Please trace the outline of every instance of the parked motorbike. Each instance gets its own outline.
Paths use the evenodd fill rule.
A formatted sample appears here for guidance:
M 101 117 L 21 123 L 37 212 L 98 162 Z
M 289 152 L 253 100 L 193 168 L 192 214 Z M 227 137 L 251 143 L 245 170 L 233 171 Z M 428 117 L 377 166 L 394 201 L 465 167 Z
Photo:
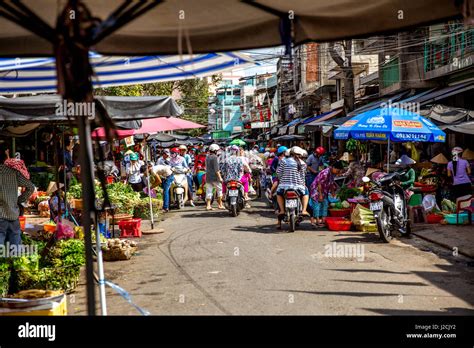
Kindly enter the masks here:
M 297 191 L 292 189 L 285 190 L 283 195 L 284 199 L 285 215 L 283 221 L 288 223 L 289 227 L 289 232 L 294 232 L 297 226 L 302 222 L 303 218 L 301 215 L 302 209 L 301 197 Z
M 231 180 L 226 183 L 226 191 L 225 204 L 227 208 L 231 214 L 231 216 L 235 217 L 239 215 L 240 211 L 244 209 L 245 205 L 244 194 L 244 189 L 242 184 L 238 181 Z
M 411 232 L 411 223 L 408 217 L 408 207 L 407 200 L 404 189 L 400 186 L 400 178 L 405 172 L 388 174 L 376 180 L 366 177 L 363 178 L 363 182 L 371 184 L 368 194 L 370 202 L 370 208 L 373 212 L 375 217 L 379 234 L 381 238 L 384 242 L 389 243 L 392 239 L 395 231 L 398 230 L 402 236 L 408 236 Z
M 178 209 L 183 209 L 186 199 L 186 195 L 188 188 L 188 184 L 186 174 L 189 169 L 179 166 L 172 168 L 174 176 L 174 180 L 171 186 L 171 196 L 172 200 L 176 205 Z

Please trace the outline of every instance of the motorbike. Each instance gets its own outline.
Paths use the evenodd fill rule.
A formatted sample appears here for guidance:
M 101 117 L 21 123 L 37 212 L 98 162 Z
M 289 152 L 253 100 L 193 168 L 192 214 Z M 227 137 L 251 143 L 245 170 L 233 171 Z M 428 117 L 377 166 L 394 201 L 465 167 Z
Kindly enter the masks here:
M 301 215 L 302 209 L 301 197 L 297 191 L 292 189 L 285 190 L 283 195 L 284 199 L 285 216 L 283 217 L 283 221 L 288 223 L 289 227 L 289 232 L 294 232 L 297 226 L 302 222 L 303 218 Z
M 188 185 L 186 173 L 188 172 L 188 169 L 179 166 L 172 168 L 174 176 L 174 180 L 172 184 L 170 189 L 172 202 L 174 202 L 178 209 L 183 209 L 186 199 L 187 192 L 188 188 Z
M 240 211 L 244 209 L 245 205 L 244 194 L 244 190 L 243 185 L 239 181 L 231 180 L 226 183 L 226 191 L 225 204 L 231 215 L 231 216 L 235 217 L 239 215 Z
M 385 243 L 389 243 L 392 239 L 395 231 L 398 230 L 402 236 L 409 236 L 411 232 L 411 223 L 408 216 L 408 207 L 407 198 L 404 189 L 400 186 L 401 177 L 405 172 L 388 174 L 378 179 L 372 179 L 368 177 L 363 177 L 363 182 L 370 185 L 368 189 L 368 195 L 370 204 L 369 206 L 375 217 L 378 231 L 381 238 Z

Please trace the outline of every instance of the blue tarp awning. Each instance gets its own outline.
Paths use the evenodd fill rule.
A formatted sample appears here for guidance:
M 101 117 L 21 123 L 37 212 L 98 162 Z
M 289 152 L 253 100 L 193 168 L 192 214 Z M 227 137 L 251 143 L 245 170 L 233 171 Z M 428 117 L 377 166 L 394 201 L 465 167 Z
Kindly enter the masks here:
M 104 56 L 94 53 L 90 53 L 90 59 L 94 72 L 92 79 L 95 88 L 151 83 L 195 78 L 213 75 L 224 71 L 234 69 L 238 64 L 240 69 L 246 67 L 259 65 L 246 55 L 239 53 L 226 52 L 228 53 L 219 53 L 199 54 L 191 56 L 144 56 L 138 57 Z M 57 91 L 55 58 L 0 58 L 0 94 L 48 93 Z

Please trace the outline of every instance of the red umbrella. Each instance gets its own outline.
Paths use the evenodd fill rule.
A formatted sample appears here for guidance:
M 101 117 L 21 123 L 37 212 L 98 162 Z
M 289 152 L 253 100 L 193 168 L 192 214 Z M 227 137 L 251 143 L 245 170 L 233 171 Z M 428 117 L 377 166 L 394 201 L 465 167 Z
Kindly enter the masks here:
M 127 137 L 134 135 L 143 134 L 154 134 L 158 132 L 177 130 L 190 129 L 200 128 L 207 127 L 187 120 L 173 117 L 160 117 L 156 118 L 146 119 L 142 120 L 142 125 L 139 129 L 125 130 L 117 130 L 117 135 L 119 139 Z M 96 128 L 92 133 L 92 138 L 98 138 L 102 139 L 106 138 L 104 128 Z

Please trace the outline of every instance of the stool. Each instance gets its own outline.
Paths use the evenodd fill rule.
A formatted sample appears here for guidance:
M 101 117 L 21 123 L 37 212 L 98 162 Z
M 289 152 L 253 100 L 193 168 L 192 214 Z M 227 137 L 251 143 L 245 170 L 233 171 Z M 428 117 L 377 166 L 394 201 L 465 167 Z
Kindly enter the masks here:
M 408 212 L 409 218 L 412 223 L 426 223 L 426 218 L 423 206 L 409 206 L 408 208 Z

